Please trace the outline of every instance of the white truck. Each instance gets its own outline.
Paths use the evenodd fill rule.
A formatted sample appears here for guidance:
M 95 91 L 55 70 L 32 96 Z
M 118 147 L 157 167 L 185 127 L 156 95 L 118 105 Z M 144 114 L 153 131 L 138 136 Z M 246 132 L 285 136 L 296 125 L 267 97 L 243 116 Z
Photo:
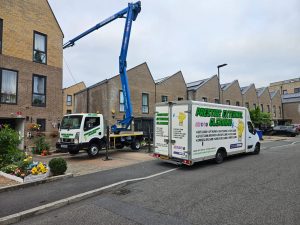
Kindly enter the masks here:
M 64 116 L 61 123 L 59 130 L 59 139 L 56 144 L 56 148 L 63 151 L 67 151 L 71 154 L 78 154 L 80 150 L 86 150 L 90 157 L 94 157 L 98 155 L 102 148 L 106 146 L 107 140 L 110 140 L 110 145 L 116 148 L 120 149 L 126 146 L 130 146 L 134 150 L 139 150 L 143 139 L 143 132 L 123 131 L 118 134 L 110 134 L 108 139 L 106 135 L 106 127 L 104 123 L 103 115 L 95 113 L 81 113 L 79 114 L 69 114 Z
M 156 105 L 155 115 L 154 140 L 154 152 L 153 156 L 159 159 L 179 164 L 192 165 L 196 162 L 211 159 L 215 159 L 216 163 L 222 163 L 225 157 L 231 155 L 241 153 L 246 153 L 250 152 L 254 154 L 259 154 L 260 150 L 260 142 L 250 118 L 248 109 L 244 107 L 233 106 L 194 101 L 177 101 L 179 102 L 160 103 Z

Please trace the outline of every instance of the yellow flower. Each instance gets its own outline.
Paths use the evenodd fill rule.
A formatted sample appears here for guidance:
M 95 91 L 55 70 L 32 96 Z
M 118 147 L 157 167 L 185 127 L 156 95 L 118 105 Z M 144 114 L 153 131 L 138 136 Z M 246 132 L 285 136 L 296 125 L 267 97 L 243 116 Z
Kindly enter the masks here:
M 31 171 L 32 174 L 34 175 L 38 174 L 36 173 L 38 172 L 36 167 L 33 167 Z

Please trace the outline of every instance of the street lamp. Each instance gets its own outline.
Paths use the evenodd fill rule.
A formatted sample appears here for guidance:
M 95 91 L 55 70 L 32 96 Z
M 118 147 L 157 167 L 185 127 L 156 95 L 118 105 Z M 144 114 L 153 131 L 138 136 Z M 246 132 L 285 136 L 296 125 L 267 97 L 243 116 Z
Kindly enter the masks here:
M 218 71 L 218 75 L 219 87 L 219 104 L 221 104 L 222 103 L 221 98 L 221 87 L 220 78 L 219 69 L 222 67 L 227 66 L 227 64 L 222 64 L 217 66 Z

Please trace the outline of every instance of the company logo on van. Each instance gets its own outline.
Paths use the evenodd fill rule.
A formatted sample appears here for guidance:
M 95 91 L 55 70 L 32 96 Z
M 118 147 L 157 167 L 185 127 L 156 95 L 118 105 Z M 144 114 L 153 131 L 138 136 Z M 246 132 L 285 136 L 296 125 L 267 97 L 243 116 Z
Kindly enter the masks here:
M 240 148 L 244 145 L 241 143 L 235 143 L 237 144 L 232 144 L 230 145 L 230 149 L 239 148 Z

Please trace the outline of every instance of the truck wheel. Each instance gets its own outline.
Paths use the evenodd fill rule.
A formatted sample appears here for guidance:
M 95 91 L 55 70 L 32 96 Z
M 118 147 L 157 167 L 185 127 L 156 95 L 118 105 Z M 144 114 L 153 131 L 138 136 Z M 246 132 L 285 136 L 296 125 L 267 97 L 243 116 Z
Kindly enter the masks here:
M 141 145 L 139 140 L 137 139 L 133 140 L 133 142 L 131 144 L 131 149 L 134 150 L 140 150 Z
M 99 144 L 93 143 L 89 146 L 88 153 L 89 157 L 96 157 L 99 153 L 100 149 L 101 151 L 101 146 L 97 145 Z
M 115 149 L 123 149 L 124 147 L 124 143 L 117 143 L 115 147 L 117 148 Z
M 260 145 L 258 144 L 257 143 L 253 152 L 253 154 L 259 154 L 260 152 Z
M 224 160 L 225 156 L 224 152 L 222 150 L 218 150 L 215 157 L 215 161 L 217 164 L 221 164 Z

